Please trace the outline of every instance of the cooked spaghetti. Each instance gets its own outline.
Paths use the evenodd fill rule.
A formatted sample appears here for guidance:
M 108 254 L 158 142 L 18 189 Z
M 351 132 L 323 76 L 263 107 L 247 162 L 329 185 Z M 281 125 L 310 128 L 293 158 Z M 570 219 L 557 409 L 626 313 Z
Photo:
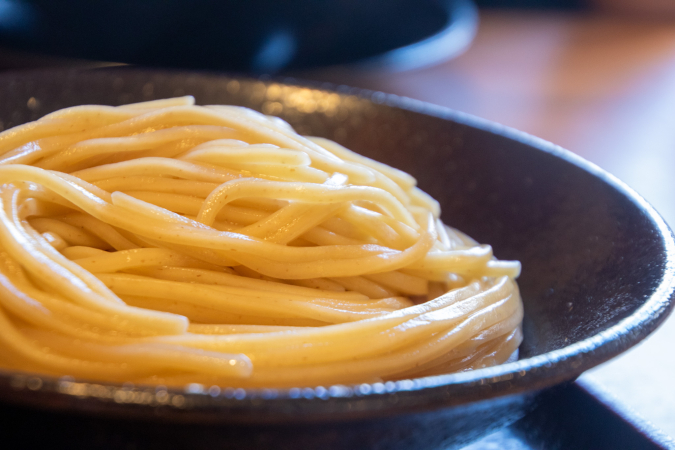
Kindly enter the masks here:
M 121 106 L 81 106 L 64 109 L 0 134 L 0 366 L 5 369 L 109 381 L 178 385 L 190 383 L 239 387 L 310 386 L 381 381 L 469 370 L 502 363 L 514 353 L 521 340 L 522 305 L 515 280 L 521 268 L 518 262 L 496 260 L 488 247 L 441 223 L 439 204 L 419 189 L 410 175 L 356 154 L 327 139 L 298 136 L 286 122 L 244 108 L 229 106 L 195 106 L 192 96 Z

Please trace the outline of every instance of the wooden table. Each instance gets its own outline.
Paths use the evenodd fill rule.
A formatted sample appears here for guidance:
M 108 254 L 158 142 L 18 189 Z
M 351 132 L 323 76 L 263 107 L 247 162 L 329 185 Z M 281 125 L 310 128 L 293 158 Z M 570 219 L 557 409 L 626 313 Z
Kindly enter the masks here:
M 305 73 L 304 77 L 377 90 L 415 98 L 453 108 L 520 129 L 568 148 L 619 177 L 650 201 L 671 225 L 675 227 L 675 66 L 675 21 L 640 21 L 629 17 L 550 13 L 539 13 L 483 11 L 479 32 L 472 47 L 457 59 L 429 68 L 403 73 L 380 71 L 328 70 Z M 675 319 L 671 319 L 649 339 L 637 348 L 584 376 L 599 381 L 627 405 L 668 434 L 675 437 Z

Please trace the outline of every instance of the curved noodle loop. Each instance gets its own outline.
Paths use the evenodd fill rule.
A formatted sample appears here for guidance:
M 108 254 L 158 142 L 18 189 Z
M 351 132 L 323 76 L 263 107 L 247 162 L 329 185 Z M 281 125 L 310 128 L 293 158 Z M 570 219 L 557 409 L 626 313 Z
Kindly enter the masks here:
M 441 222 L 439 204 L 417 188 L 412 176 L 358 155 L 326 139 L 301 137 L 279 119 L 233 106 L 196 107 L 192 96 L 116 107 L 80 106 L 57 111 L 37 121 L 0 133 L 0 368 L 121 382 L 180 384 L 193 382 L 241 387 L 280 387 L 370 382 L 467 370 L 505 362 L 521 343 L 522 306 L 515 280 L 521 268 L 517 261 L 496 261 L 489 245 L 481 245 Z

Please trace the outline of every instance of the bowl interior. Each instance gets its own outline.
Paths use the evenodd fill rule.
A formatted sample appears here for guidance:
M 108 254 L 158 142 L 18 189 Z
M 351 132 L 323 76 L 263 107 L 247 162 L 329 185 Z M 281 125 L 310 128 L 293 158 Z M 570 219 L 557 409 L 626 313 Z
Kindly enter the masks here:
M 36 118 L 59 108 L 86 103 L 117 104 L 191 94 L 199 104 L 225 103 L 246 106 L 285 118 L 299 133 L 329 137 L 352 149 L 415 175 L 423 189 L 440 201 L 445 222 L 494 247 L 497 258 L 521 260 L 523 268 L 519 283 L 525 305 L 524 340 L 520 350 L 521 361 L 498 373 L 479 371 L 476 375 L 433 378 L 399 390 L 406 391 L 397 407 L 368 400 L 358 407 L 365 411 L 462 402 L 550 385 L 576 375 L 632 346 L 655 328 L 667 315 L 672 287 L 672 235 L 655 213 L 629 190 L 599 170 L 541 141 L 445 110 L 437 110 L 415 101 L 341 87 L 335 92 L 291 86 L 270 81 L 250 80 L 203 74 L 118 69 L 83 72 L 50 72 L 3 75 L 0 79 L 0 120 L 5 129 Z M 633 314 L 635 319 L 612 335 L 597 335 Z M 572 348 L 570 355 L 558 360 L 549 358 L 550 352 Z M 595 336 L 597 341 L 583 349 L 570 346 Z M 636 311 L 648 302 L 653 308 L 639 316 Z M 443 389 L 447 396 L 439 398 L 435 390 Z M 318 409 L 300 407 L 299 412 Z

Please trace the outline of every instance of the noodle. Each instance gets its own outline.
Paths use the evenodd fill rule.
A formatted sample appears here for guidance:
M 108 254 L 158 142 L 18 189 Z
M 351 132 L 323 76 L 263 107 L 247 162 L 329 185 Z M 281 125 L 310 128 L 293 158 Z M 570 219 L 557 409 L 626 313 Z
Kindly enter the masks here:
M 506 361 L 521 343 L 522 306 L 516 282 L 520 263 L 495 260 L 492 249 L 441 223 L 438 203 L 416 187 L 410 175 L 350 151 L 327 139 L 300 137 L 284 122 L 241 107 L 195 105 L 192 96 L 115 107 L 81 106 L 56 111 L 39 120 L 0 133 L 0 368 L 108 381 L 167 384 L 201 383 L 242 387 L 284 387 L 380 381 L 474 369 Z

